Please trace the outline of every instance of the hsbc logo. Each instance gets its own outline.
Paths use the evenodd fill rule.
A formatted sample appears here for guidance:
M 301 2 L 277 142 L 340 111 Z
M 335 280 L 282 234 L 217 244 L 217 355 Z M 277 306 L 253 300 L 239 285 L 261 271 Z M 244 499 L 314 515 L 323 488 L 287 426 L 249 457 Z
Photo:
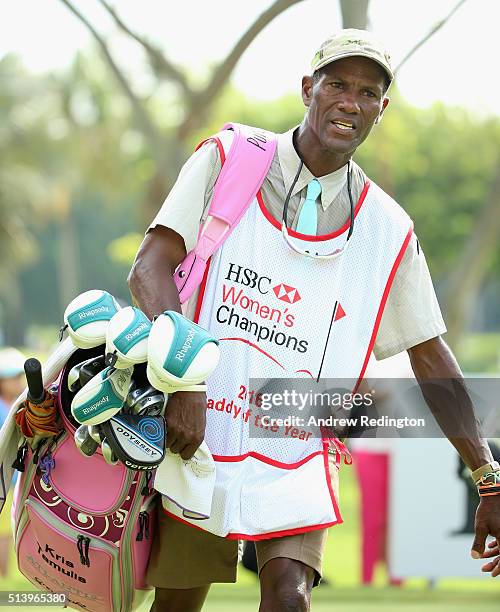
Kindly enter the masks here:
M 274 287 L 273 286 L 273 291 L 278 299 L 291 304 L 295 303 L 301 299 L 299 291 L 295 288 L 280 282 L 280 284 Z
M 263 295 L 267 294 L 271 283 L 271 279 L 265 276 L 261 276 L 254 271 L 236 264 L 230 263 L 229 266 L 228 272 L 225 278 L 226 280 L 234 282 L 258 291 Z
M 233 263 L 229 263 L 229 267 L 225 279 L 257 291 L 264 296 L 269 293 L 271 289 L 279 300 L 283 301 L 289 304 L 293 304 L 299 301 L 301 298 L 299 291 L 294 287 L 284 283 L 281 283 L 273 287 L 271 278 L 267 276 L 262 276 L 255 271 Z

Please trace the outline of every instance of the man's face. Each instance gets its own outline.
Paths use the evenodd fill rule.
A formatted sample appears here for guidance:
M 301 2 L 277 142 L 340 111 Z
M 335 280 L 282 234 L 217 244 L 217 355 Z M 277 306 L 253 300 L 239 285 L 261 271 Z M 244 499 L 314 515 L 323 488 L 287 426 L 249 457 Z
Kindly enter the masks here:
M 302 95 L 304 103 L 308 110 L 306 118 L 307 128 L 312 132 L 323 148 L 332 153 L 351 155 L 367 137 L 377 119 L 381 116 L 389 101 L 384 95 L 385 85 L 385 72 L 375 61 L 364 57 L 349 57 L 332 62 L 320 70 L 319 78 L 304 77 L 302 83 Z

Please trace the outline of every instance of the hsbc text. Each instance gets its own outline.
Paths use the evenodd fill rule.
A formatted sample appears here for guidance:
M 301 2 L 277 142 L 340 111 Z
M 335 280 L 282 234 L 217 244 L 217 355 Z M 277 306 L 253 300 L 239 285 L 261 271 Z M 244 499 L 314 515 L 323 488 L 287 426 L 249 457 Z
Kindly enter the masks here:
M 243 268 L 242 266 L 230 263 L 228 273 L 226 277 L 226 280 L 234 282 L 250 288 L 256 288 L 262 295 L 268 294 L 271 283 L 271 278 L 264 276 L 260 276 L 254 271 L 248 268 Z

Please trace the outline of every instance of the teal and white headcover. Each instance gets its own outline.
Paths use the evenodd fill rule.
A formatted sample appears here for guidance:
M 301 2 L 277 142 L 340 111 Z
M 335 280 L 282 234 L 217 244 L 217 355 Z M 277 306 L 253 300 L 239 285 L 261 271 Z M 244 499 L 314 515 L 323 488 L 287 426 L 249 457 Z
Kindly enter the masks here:
M 121 410 L 129 388 L 133 371 L 133 367 L 126 369 L 116 369 L 107 367 L 90 380 L 74 397 L 71 406 L 72 415 L 78 423 L 89 425 L 97 425 L 109 419 Z
M 148 342 L 148 355 L 147 376 L 150 383 L 157 389 L 167 393 L 201 383 L 211 374 L 217 365 L 220 355 L 218 341 L 206 330 L 175 311 L 166 311 L 155 320 L 150 331 Z
M 115 314 L 110 321 L 106 333 L 106 349 L 107 363 L 119 369 L 127 368 L 133 365 L 146 362 L 147 358 L 148 337 L 152 326 L 151 322 L 141 310 L 131 306 L 127 306 Z
M 105 343 L 106 331 L 110 320 L 121 308 L 113 296 L 106 291 L 98 290 L 89 290 L 74 298 L 67 307 L 64 314 L 65 327 L 74 345 L 82 349 L 95 347 Z

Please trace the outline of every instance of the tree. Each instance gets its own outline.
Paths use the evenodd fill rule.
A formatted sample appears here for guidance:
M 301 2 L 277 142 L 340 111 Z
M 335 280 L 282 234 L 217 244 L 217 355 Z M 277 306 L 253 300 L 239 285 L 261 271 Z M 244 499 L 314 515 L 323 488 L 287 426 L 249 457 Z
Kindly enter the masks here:
M 37 81 L 28 77 L 17 60 L 11 56 L 6 56 L 0 62 L 0 144 L 0 156 L 2 160 L 0 167 L 0 260 L 3 264 L 0 268 L 0 317 L 7 344 L 20 344 L 23 339 L 23 294 L 19 279 L 18 272 L 32 261 L 37 252 L 37 243 L 29 221 L 46 203 L 46 182 L 43 176 L 39 173 L 33 158 L 36 150 L 44 146 L 46 138 L 39 119 L 38 96 L 43 92 L 46 81 Z M 30 142 L 32 151 L 25 145 Z
M 146 139 L 155 163 L 155 172 L 149 183 L 144 204 L 144 222 L 151 219 L 173 184 L 182 164 L 188 155 L 188 144 L 193 133 L 208 121 L 216 100 L 241 57 L 257 36 L 270 22 L 290 7 L 303 0 L 275 0 L 244 32 L 226 58 L 214 68 L 206 84 L 196 89 L 189 84 L 186 73 L 180 68 L 174 65 L 159 48 L 127 25 L 112 6 L 105 0 L 98 0 L 122 33 L 136 42 L 143 50 L 148 58 L 152 72 L 160 83 L 167 82 L 174 85 L 177 90 L 181 108 L 186 109 L 183 117 L 179 124 L 167 130 L 156 120 L 146 102 L 137 95 L 111 53 L 105 40 L 92 24 L 70 0 L 59 0 L 84 24 L 96 41 L 109 67 L 130 103 L 136 125 Z
M 458 345 L 472 313 L 480 291 L 483 286 L 488 270 L 497 251 L 500 231 L 500 155 L 496 167 L 488 194 L 480 211 L 474 228 L 466 242 L 448 280 L 444 301 L 448 331 L 447 340 L 451 346 Z

